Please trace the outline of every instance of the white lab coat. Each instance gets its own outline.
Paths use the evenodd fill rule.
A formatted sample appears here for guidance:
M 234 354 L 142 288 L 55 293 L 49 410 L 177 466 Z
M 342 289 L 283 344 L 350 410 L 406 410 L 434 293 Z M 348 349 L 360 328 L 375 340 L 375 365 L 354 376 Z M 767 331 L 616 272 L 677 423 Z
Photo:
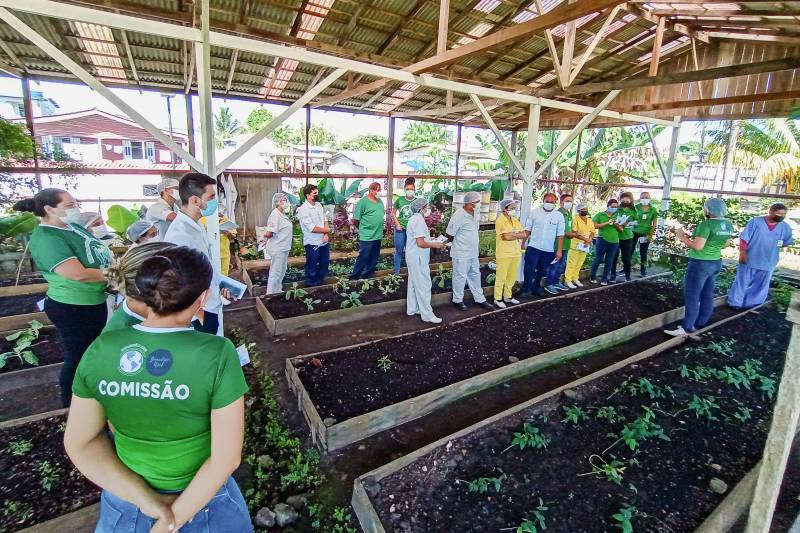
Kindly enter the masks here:
M 426 241 L 430 239 L 430 233 L 423 216 L 419 213 L 415 213 L 409 220 L 407 230 L 406 253 L 406 260 L 408 271 L 407 304 L 407 315 L 419 314 L 423 320 L 429 321 L 435 317 L 431 304 L 431 294 L 432 284 L 429 265 L 430 257 L 430 248 L 420 248 L 417 244 L 417 237 L 424 237 Z
M 471 215 L 462 208 L 453 213 L 445 232 L 454 238 L 450 254 L 452 262 L 453 273 L 452 282 L 452 301 L 456 303 L 463 302 L 465 285 L 469 286 L 473 299 L 478 304 L 486 301 L 481 285 L 479 257 L 479 211 Z

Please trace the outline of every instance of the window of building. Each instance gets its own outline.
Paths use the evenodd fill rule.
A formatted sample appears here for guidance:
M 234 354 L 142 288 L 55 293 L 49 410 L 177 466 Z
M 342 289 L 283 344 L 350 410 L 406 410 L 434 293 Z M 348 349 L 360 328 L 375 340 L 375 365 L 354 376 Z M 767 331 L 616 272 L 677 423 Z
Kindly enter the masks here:
M 146 159 L 150 161 L 151 162 L 155 162 L 156 158 L 155 151 L 155 147 L 154 142 L 146 142 L 145 145 Z
M 125 159 L 140 160 L 144 159 L 144 143 L 140 141 L 123 140 L 123 154 Z

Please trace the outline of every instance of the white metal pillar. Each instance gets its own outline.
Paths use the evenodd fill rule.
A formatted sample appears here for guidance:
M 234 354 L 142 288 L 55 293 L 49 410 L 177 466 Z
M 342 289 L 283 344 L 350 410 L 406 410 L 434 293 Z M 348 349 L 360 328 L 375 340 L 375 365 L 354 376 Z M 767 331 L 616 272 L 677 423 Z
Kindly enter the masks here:
M 537 104 L 530 105 L 525 157 L 525 165 L 524 172 L 520 174 L 523 179 L 523 186 L 520 209 L 520 219 L 524 225 L 532 206 L 532 201 L 535 166 L 537 159 L 537 153 L 541 105 Z M 517 281 L 522 282 L 524 279 L 524 262 L 521 260 L 517 275 Z
M 675 159 L 677 149 L 681 123 L 681 117 L 675 117 L 677 125 L 673 127 L 668 158 L 666 166 L 666 174 L 662 191 L 661 210 L 661 215 L 658 222 L 657 235 L 662 237 L 666 220 L 664 215 L 669 208 L 670 204 L 671 193 Z

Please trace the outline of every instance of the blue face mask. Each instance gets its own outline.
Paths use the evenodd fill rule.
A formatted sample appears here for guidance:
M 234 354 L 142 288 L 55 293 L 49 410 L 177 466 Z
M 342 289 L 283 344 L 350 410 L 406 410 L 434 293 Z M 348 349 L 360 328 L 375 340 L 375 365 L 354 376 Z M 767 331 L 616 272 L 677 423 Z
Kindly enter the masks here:
M 608 207 L 607 210 L 610 213 L 616 213 L 618 209 L 619 208 L 613 207 Z
M 201 210 L 201 214 L 205 217 L 209 216 L 216 212 L 218 207 L 218 199 L 209 200 L 206 208 Z
M 547 202 L 546 202 L 544 203 L 543 204 L 543 209 L 546 211 L 551 211 L 554 209 L 555 205 L 555 204 Z

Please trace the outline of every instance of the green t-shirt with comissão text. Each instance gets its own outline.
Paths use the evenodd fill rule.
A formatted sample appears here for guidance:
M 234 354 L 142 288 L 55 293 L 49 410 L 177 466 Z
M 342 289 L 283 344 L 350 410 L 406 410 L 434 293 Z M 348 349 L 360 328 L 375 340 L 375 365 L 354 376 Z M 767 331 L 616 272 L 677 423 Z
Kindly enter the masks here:
M 156 490 L 169 491 L 183 491 L 211 453 L 211 410 L 226 407 L 244 395 L 248 390 L 235 348 L 228 339 L 195 331 L 189 328 L 151 328 L 140 325 L 102 333 L 88 348 L 81 360 L 73 384 L 73 394 L 82 398 L 94 399 L 100 403 L 114 428 L 116 452 L 121 461 Z

